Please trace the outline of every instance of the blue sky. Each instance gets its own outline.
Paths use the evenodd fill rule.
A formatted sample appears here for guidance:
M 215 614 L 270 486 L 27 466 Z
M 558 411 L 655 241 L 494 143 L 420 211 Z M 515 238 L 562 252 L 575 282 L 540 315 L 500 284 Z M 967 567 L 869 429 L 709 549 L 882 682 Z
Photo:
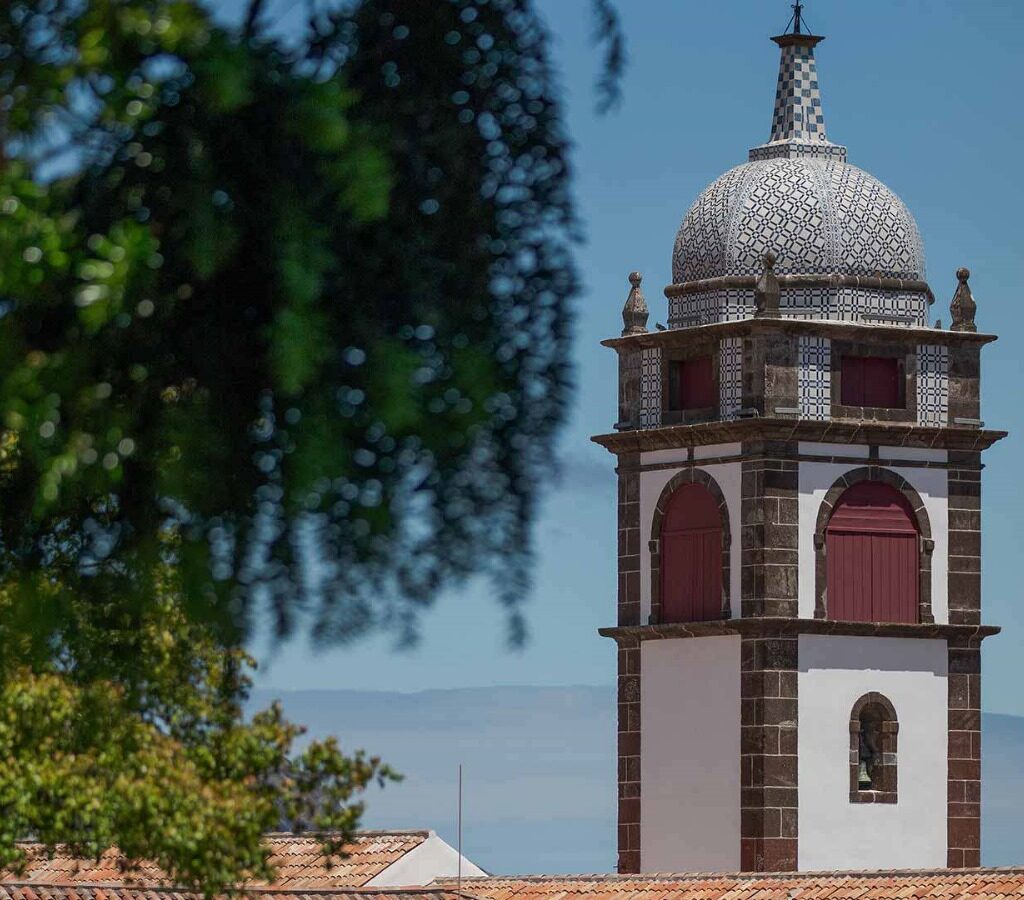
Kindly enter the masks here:
M 784 0 L 619 0 L 630 49 L 622 108 L 607 117 L 595 116 L 592 83 L 600 61 L 589 42 L 588 0 L 539 0 L 554 33 L 575 147 L 576 189 L 588 239 L 577 256 L 586 287 L 577 307 L 575 354 L 577 389 L 573 414 L 554 452 L 564 461 L 565 478 L 549 488 L 536 532 L 536 583 L 525 608 L 532 638 L 521 652 L 505 651 L 502 615 L 484 582 L 438 600 L 413 651 L 395 651 L 388 637 L 371 637 L 351 646 L 314 655 L 301 638 L 262 655 L 262 687 L 413 690 L 503 684 L 610 684 L 614 677 L 614 646 L 595 632 L 613 621 L 616 585 L 614 459 L 588 439 L 610 429 L 616 413 L 615 358 L 598 341 L 619 332 L 629 270 L 641 269 L 653 321 L 667 318 L 662 288 L 669 281 L 671 248 L 681 217 L 702 188 L 768 137 L 779 50 L 766 38 L 782 30 L 791 11 Z M 1011 430 L 1011 437 L 985 454 L 983 621 L 1004 626 L 1003 634 L 986 642 L 984 704 L 987 710 L 1023 714 L 1024 603 L 1020 595 L 1024 521 L 1020 466 L 1024 426 L 1020 345 L 1024 329 L 1024 181 L 1020 172 L 1024 132 L 1024 53 L 1024 5 L 1017 0 L 808 0 L 805 12 L 810 27 L 828 39 L 816 50 L 829 138 L 848 146 L 850 162 L 874 174 L 903 198 L 918 221 L 927 252 L 929 281 L 937 297 L 933 315 L 947 323 L 957 267 L 970 267 L 980 329 L 1001 335 L 984 353 L 983 414 L 987 426 Z

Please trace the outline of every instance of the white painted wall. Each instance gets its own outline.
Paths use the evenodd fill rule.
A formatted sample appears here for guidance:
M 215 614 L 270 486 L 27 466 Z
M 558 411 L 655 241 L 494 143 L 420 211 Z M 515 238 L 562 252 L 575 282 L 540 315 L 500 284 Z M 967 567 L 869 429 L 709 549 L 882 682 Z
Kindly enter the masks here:
M 459 856 L 458 851 L 431 831 L 426 840 L 394 862 L 382 872 L 367 882 L 367 886 L 388 887 L 405 887 L 426 885 L 439 878 L 455 877 L 458 873 L 458 864 Z M 462 856 L 461 874 L 465 877 L 477 877 L 489 874 Z
M 698 467 L 716 481 L 725 499 L 729 514 L 731 538 L 730 571 L 730 596 L 732 616 L 738 618 L 740 611 L 740 598 L 741 488 L 741 463 L 737 461 Z M 653 515 L 659 497 L 666 485 L 682 468 L 667 468 L 640 473 L 641 600 L 641 623 L 647 624 L 651 609 L 651 567 L 649 541 L 657 536 L 652 533 Z M 658 454 L 680 453 L 685 460 L 685 450 L 679 451 L 653 451 L 641 455 L 641 464 L 661 461 L 648 459 Z M 720 445 L 725 448 L 739 445 Z
M 945 640 L 804 635 L 799 638 L 798 702 L 799 868 L 803 870 L 917 868 L 945 867 L 946 861 L 947 733 L 947 649 Z M 849 802 L 849 718 L 854 702 L 869 691 L 882 692 L 894 705 L 898 719 L 898 804 L 857 804 Z
M 641 768 L 642 790 L 641 815 L 641 868 L 643 872 L 738 871 L 740 862 L 740 637 L 736 635 L 656 640 L 641 643 Z
M 948 458 L 948 451 L 941 449 L 904 447 L 896 446 L 879 446 L 879 457 L 886 460 L 905 460 L 939 462 L 946 462 Z
M 860 466 L 802 461 L 799 465 L 799 615 L 804 618 L 813 618 L 815 601 L 815 561 L 814 532 L 821 503 L 827 492 L 840 476 Z M 937 623 L 948 623 L 948 478 L 945 469 L 931 469 L 909 466 L 888 465 L 889 469 L 907 480 L 921 496 L 928 514 L 935 544 L 932 556 L 932 583 L 931 598 L 933 615 Z M 855 447 L 837 444 L 832 446 L 834 455 L 851 455 Z
M 869 455 L 869 445 L 839 445 L 831 443 L 807 442 L 798 442 L 798 450 L 801 455 L 812 455 L 829 457 L 838 456 L 849 456 L 867 459 Z

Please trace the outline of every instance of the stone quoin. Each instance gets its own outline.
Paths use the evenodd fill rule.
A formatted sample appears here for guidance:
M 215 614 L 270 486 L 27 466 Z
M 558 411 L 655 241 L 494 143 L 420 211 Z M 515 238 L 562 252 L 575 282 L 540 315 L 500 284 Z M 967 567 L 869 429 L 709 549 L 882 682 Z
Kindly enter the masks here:
M 954 868 L 980 866 L 980 642 L 999 629 L 980 624 L 981 452 L 1006 434 L 984 428 L 980 406 L 980 350 L 996 337 L 977 330 L 968 269 L 956 269 L 951 331 L 932 324 L 922 244 L 914 218 L 895 192 L 847 161 L 847 150 L 827 138 L 815 55 L 822 37 L 801 32 L 798 3 L 793 31 L 773 38 L 782 51 L 770 139 L 702 191 L 682 220 L 673 251 L 667 330 L 647 331 L 648 308 L 633 272 L 622 335 L 603 342 L 618 353 L 620 384 L 616 430 L 593 439 L 616 455 L 618 483 L 618 623 L 601 631 L 618 645 L 618 868 L 620 873 Z

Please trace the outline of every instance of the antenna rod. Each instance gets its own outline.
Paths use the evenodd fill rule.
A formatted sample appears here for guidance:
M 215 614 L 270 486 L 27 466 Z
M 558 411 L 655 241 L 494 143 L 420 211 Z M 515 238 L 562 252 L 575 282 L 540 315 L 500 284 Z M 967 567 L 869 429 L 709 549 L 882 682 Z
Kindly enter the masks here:
M 457 832 L 457 851 L 458 855 L 457 866 L 457 896 L 461 898 L 462 856 L 462 764 L 460 763 L 458 767 L 458 809 Z

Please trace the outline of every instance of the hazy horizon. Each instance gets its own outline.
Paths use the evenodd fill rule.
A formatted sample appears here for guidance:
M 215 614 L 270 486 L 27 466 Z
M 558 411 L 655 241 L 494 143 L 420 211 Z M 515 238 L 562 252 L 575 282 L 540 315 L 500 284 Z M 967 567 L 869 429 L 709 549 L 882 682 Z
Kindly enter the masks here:
M 345 749 L 361 747 L 385 760 L 407 775 L 405 782 L 369 792 L 365 828 L 430 828 L 455 845 L 458 763 L 464 766 L 464 853 L 473 862 L 497 874 L 573 874 L 614 871 L 616 851 L 616 708 L 614 687 L 577 685 L 555 686 L 503 685 L 409 691 L 315 688 L 287 691 L 257 690 L 252 701 L 259 707 L 279 697 L 287 715 L 310 728 L 309 737 L 337 736 Z M 1024 833 L 1019 812 L 1024 806 L 1024 717 L 987 713 L 983 717 L 983 865 L 1010 865 L 1024 861 Z

